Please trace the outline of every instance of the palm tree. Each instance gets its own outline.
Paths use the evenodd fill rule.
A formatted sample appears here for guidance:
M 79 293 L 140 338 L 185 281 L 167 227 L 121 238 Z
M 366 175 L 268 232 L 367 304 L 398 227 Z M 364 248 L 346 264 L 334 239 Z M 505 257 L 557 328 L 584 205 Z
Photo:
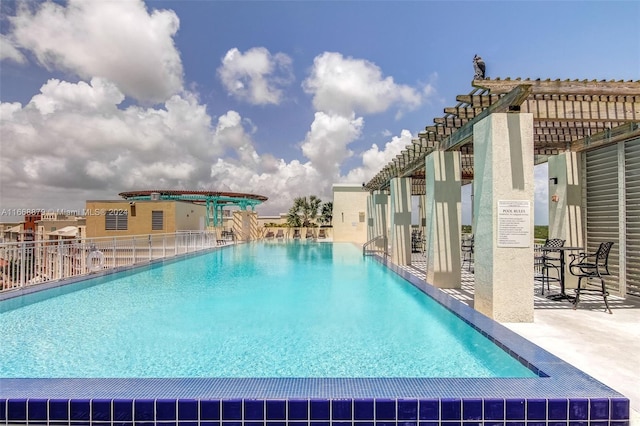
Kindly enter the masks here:
M 322 204 L 320 216 L 320 221 L 321 223 L 326 225 L 330 225 L 332 221 L 332 217 L 333 203 L 331 202 L 326 202 Z
M 291 227 L 309 227 L 315 220 L 318 214 L 318 211 L 322 202 L 319 198 L 312 194 L 310 197 L 298 197 L 294 199 L 294 203 L 288 213 L 287 222 Z

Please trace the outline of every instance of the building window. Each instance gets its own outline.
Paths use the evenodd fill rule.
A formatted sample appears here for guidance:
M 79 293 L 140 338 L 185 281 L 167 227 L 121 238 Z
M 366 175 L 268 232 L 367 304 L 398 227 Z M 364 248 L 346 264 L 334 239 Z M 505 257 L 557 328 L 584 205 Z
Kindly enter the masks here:
M 365 213 L 363 212 L 359 212 L 359 222 L 364 223 L 365 221 Z
M 164 219 L 163 211 L 152 211 L 152 230 L 163 230 L 164 228 L 164 222 L 163 217 Z
M 128 230 L 128 216 L 127 212 L 107 212 L 105 215 L 105 230 Z

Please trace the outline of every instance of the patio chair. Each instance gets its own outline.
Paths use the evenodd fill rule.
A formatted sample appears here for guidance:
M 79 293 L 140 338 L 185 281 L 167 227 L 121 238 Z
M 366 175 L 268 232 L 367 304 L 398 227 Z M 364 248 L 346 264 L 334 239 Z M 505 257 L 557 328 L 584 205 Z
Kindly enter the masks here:
M 278 239 L 284 239 L 284 233 L 282 229 L 278 229 L 275 236 Z
M 301 238 L 301 234 L 300 229 L 294 229 L 293 239 L 299 239 Z
M 468 237 L 463 239 L 461 245 L 461 251 L 463 256 L 462 259 L 462 267 L 464 268 L 465 262 L 467 265 L 468 271 L 471 272 L 471 265 L 473 261 L 474 253 L 474 235 L 472 234 Z
M 546 283 L 548 292 L 550 289 L 550 281 L 561 283 L 562 273 L 562 254 L 558 251 L 553 251 L 554 248 L 559 248 L 564 246 L 566 240 L 562 239 L 553 238 L 546 240 L 544 245 L 536 248 L 534 251 L 535 280 L 541 282 L 541 294 L 544 295 L 544 288 Z M 550 271 L 555 271 L 555 276 L 550 276 Z
M 326 237 L 326 233 L 325 229 L 320 229 L 318 235 L 318 239 L 325 239 Z
M 315 237 L 312 229 L 310 228 L 308 228 L 306 232 L 305 238 L 308 239 L 314 239 Z
M 580 298 L 581 293 L 585 292 L 598 294 L 602 296 L 604 300 L 606 309 L 610 314 L 613 314 L 608 304 L 607 297 L 609 294 L 606 288 L 603 276 L 611 275 L 608 268 L 608 261 L 613 242 L 602 242 L 599 246 L 596 252 L 591 254 L 585 253 L 571 254 L 572 260 L 569 266 L 571 274 L 578 277 L 578 287 L 574 290 L 576 294 L 573 304 L 574 309 L 577 308 Z M 600 281 L 599 285 L 590 283 L 589 279 L 596 279 Z M 582 283 L 582 279 L 586 279 L 583 287 Z
M 267 239 L 272 239 L 274 238 L 274 234 L 273 231 L 270 230 L 266 232 L 265 237 Z

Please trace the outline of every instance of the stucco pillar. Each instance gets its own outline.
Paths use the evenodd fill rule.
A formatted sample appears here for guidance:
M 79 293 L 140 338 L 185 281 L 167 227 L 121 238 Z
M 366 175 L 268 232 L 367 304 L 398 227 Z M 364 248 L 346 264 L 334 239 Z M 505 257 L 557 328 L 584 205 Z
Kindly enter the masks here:
M 374 200 L 374 196 L 371 192 L 367 197 L 366 223 L 367 225 L 367 241 L 371 240 L 375 237 L 374 232 L 374 217 L 375 213 Z
M 425 158 L 425 181 L 427 226 L 426 247 L 426 281 L 436 287 L 443 288 L 461 288 L 461 254 L 460 250 L 461 238 L 461 186 L 460 153 L 456 151 L 450 152 L 434 151 Z
M 242 241 L 249 241 L 258 239 L 257 213 L 243 210 L 238 210 L 233 212 L 233 229 L 236 239 Z
M 549 185 L 548 190 L 549 204 L 549 238 L 560 238 L 565 240 L 565 246 L 578 247 L 584 247 L 584 227 L 582 221 L 582 202 L 583 204 L 581 177 L 581 158 L 578 152 L 565 152 L 565 153 L 548 157 L 548 167 Z M 569 253 L 565 253 L 566 258 L 565 269 L 565 288 L 577 288 L 577 278 L 569 273 L 568 266 L 570 260 Z
M 390 238 L 391 248 L 391 258 L 392 262 L 398 265 L 411 265 L 411 178 L 395 178 L 390 181 L 391 215 L 391 234 Z
M 388 237 L 388 222 L 387 215 L 389 200 L 389 196 L 382 191 L 374 191 L 373 198 L 374 217 L 373 230 L 373 238 L 380 236 Z M 376 246 L 386 251 L 389 247 L 384 247 L 384 239 L 381 239 L 376 242 Z
M 474 306 L 476 310 L 500 322 L 533 322 L 534 271 L 533 266 L 534 191 L 533 154 L 533 115 L 529 113 L 494 113 L 474 125 L 474 192 L 475 244 L 474 257 L 475 285 Z

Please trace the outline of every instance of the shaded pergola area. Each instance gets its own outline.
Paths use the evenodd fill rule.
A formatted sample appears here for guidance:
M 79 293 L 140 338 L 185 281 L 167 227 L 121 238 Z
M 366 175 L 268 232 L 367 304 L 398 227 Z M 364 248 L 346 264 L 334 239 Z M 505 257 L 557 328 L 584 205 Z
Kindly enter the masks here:
M 424 158 L 435 150 L 460 152 L 462 184 L 470 183 L 474 177 L 473 144 L 473 125 L 494 113 L 532 113 L 534 122 L 534 163 L 539 164 L 546 162 L 548 156 L 568 151 L 577 152 L 616 142 L 622 139 L 640 135 L 640 81 L 553 80 L 503 79 L 473 80 L 471 93 L 456 96 L 457 105 L 444 108 L 444 115 L 433 119 L 434 124 L 427 126 L 412 142 L 365 185 L 366 190 L 388 190 L 391 178 L 412 178 L 412 195 L 425 195 Z
M 256 206 L 268 200 L 268 197 L 255 194 L 228 192 L 201 190 L 143 190 L 139 191 L 133 191 L 123 192 L 118 195 L 129 201 L 142 200 L 163 200 L 186 201 L 205 205 L 207 214 L 205 226 L 222 226 L 222 220 L 223 216 L 222 211 L 224 207 L 237 206 L 242 210 L 246 210 L 250 207 L 253 212 Z

